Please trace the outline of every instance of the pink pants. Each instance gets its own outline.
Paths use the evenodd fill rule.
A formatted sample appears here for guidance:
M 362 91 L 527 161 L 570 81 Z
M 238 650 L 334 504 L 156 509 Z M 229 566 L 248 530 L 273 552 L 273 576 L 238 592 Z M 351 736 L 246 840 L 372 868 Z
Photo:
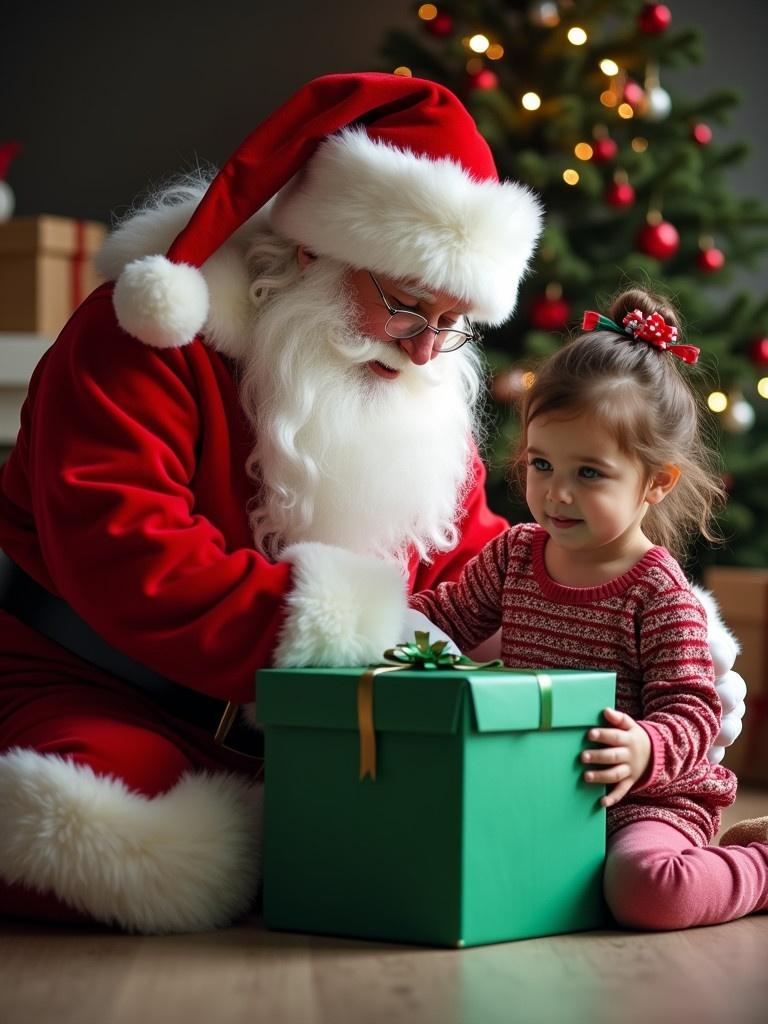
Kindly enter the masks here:
M 759 911 L 768 910 L 768 844 L 754 843 L 748 846 L 696 847 L 683 834 L 673 827 L 657 821 L 645 821 L 626 826 L 610 837 L 604 877 L 604 891 L 610 910 L 619 924 L 635 929 L 668 930 L 723 923 Z

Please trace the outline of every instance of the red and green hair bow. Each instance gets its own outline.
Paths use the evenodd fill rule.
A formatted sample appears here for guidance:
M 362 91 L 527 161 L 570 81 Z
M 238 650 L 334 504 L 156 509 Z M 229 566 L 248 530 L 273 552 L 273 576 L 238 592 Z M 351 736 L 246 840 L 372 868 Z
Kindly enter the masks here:
M 640 339 L 659 349 L 668 351 L 688 364 L 696 364 L 701 350 L 695 346 L 677 343 L 677 327 L 667 323 L 659 313 L 655 312 L 646 317 L 640 310 L 636 309 L 625 315 L 620 326 L 609 318 L 595 311 L 586 311 L 583 316 L 582 330 L 589 331 L 601 328 L 635 339 Z

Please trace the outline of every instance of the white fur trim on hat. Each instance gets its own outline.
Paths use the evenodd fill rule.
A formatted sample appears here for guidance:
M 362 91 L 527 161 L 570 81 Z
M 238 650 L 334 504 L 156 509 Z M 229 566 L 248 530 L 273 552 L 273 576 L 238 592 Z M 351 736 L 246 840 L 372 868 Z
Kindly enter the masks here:
M 40 891 L 52 891 L 65 903 L 101 922 L 144 933 L 203 931 L 228 924 L 248 910 L 257 889 L 260 871 L 262 787 L 228 774 L 185 774 L 172 789 L 151 799 L 128 789 L 121 780 L 96 774 L 89 767 L 31 750 L 13 749 L 0 758 L 0 877 L 8 884 L 18 883 Z
M 208 317 L 209 297 L 206 281 L 199 269 L 186 264 L 177 264 L 160 255 L 151 255 L 129 262 L 116 282 L 113 301 L 118 322 L 125 331 L 149 345 L 158 348 L 178 347 L 189 343 L 200 333 Z
M 471 302 L 473 318 L 492 325 L 503 322 L 514 310 L 519 285 L 532 256 L 541 227 L 542 211 L 539 201 L 527 187 L 511 182 L 477 181 L 452 159 L 429 159 L 370 138 L 363 129 L 347 129 L 326 140 L 305 167 L 276 197 L 270 216 L 277 231 L 319 253 L 396 278 L 415 278 L 436 290 L 443 290 Z
M 286 598 L 287 613 L 273 661 L 279 667 L 331 667 L 364 665 L 379 659 L 383 651 L 399 639 L 407 602 L 404 582 L 396 565 L 371 556 L 359 555 L 340 548 L 318 543 L 303 543 L 290 546 L 281 555 L 281 560 L 293 562 L 293 588 Z

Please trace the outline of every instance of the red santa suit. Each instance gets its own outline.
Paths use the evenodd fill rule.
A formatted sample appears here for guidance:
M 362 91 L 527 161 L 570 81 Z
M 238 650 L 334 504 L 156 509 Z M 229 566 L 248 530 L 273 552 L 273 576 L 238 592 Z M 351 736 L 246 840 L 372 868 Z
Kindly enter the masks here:
M 172 241 L 116 262 L 117 283 L 99 288 L 74 315 L 34 373 L 17 443 L 0 476 L 0 546 L 22 573 L 67 607 L 118 652 L 188 691 L 243 705 L 253 700 L 256 669 L 272 664 L 364 664 L 397 639 L 406 590 L 396 564 L 320 543 L 297 544 L 274 562 L 255 548 L 246 510 L 255 488 L 244 467 L 254 442 L 237 394 L 238 328 L 235 317 L 222 326 L 222 311 L 247 299 L 248 277 L 241 250 L 226 241 L 289 178 L 271 213 L 273 229 L 340 260 L 414 277 L 473 299 L 478 317 L 495 323 L 509 315 L 539 228 L 539 207 L 524 188 L 497 180 L 490 155 L 459 102 L 440 86 L 382 75 L 350 75 L 313 82 L 250 138 L 222 171 L 165 257 L 151 256 Z M 7 611 L 0 613 L 0 911 L 78 915 L 141 931 L 193 930 L 225 924 L 247 909 L 259 883 L 260 762 L 216 743 L 212 734 L 117 675 L 73 653 Z M 507 525 L 485 505 L 483 465 L 474 451 L 457 546 L 427 563 L 410 554 L 406 589 L 423 589 L 456 577 L 465 563 Z M 355 182 L 364 183 L 370 221 L 360 233 L 359 216 L 343 224 Z M 421 177 L 403 211 L 395 210 L 402 175 Z M 331 108 L 298 147 L 296 124 Z M 398 225 L 398 240 L 386 243 L 380 217 L 387 208 Z M 367 113 L 367 130 L 322 140 Z M 253 184 L 267 154 L 273 176 L 267 186 Z M 277 135 L 291 152 L 282 162 Z M 340 188 L 335 215 L 328 196 Z

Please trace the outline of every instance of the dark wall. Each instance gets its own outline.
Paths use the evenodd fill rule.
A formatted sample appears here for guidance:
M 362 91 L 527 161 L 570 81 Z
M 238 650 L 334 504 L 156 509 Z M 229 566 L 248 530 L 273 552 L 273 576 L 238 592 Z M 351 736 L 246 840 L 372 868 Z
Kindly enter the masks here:
M 220 163 L 257 123 L 307 79 L 327 72 L 385 68 L 377 53 L 386 28 L 415 26 L 411 0 L 263 0 L 242 0 L 111 3 L 88 0 L 39 3 L 17 0 L 4 15 L 0 44 L 0 140 L 17 137 L 25 141 L 25 154 L 15 162 L 10 175 L 19 214 L 44 212 L 106 220 L 151 184 L 195 165 L 196 161 Z M 768 131 L 764 109 L 766 94 L 765 42 L 768 37 L 768 5 L 762 0 L 733 0 L 729 3 L 703 3 L 699 0 L 669 0 L 676 24 L 699 24 L 704 31 L 709 55 L 705 66 L 664 78 L 664 84 L 695 95 L 728 85 L 740 90 L 745 97 L 730 129 L 718 136 L 751 140 L 755 150 L 748 165 L 732 173 L 733 187 L 745 194 L 762 194 L 768 161 Z

